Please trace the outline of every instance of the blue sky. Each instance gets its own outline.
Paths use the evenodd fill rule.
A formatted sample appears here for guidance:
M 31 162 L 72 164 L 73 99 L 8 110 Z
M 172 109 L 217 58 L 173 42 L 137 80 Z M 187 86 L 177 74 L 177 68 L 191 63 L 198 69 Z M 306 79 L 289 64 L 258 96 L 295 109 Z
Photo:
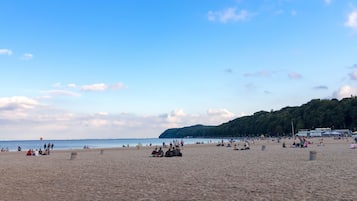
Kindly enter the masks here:
M 169 128 L 188 126 L 196 124 L 215 125 L 262 110 L 278 110 L 287 106 L 298 106 L 316 98 L 325 99 L 350 97 L 357 94 L 357 1 L 345 0 L 266 0 L 259 1 L 239 0 L 208 1 L 204 0 L 101 1 L 38 0 L 34 1 L 4 0 L 0 3 L 0 65 L 1 73 L 0 86 L 0 139 L 40 139 L 119 138 L 156 137 Z

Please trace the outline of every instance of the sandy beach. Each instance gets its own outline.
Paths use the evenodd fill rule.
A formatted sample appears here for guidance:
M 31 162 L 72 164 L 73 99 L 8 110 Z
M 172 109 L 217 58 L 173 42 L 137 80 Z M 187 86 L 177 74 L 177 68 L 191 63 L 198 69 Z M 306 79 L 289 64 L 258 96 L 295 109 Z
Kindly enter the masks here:
M 27 152 L 16 152 L 0 153 L 1 166 L 0 200 L 137 200 L 143 201 L 166 200 L 357 200 L 357 149 L 349 149 L 352 139 L 346 140 L 337 140 L 324 138 L 324 146 L 318 146 L 318 139 L 312 139 L 314 143 L 307 148 L 289 148 L 290 141 L 284 139 L 288 148 L 282 148 L 282 144 L 275 141 L 267 140 L 255 141 L 250 150 L 236 151 L 231 147 L 218 147 L 214 144 L 188 145 L 182 148 L 183 157 L 159 158 L 149 157 L 153 147 L 106 149 L 101 154 L 99 149 L 54 151 L 48 156 L 25 156 Z M 316 160 L 309 160 L 310 151 L 317 151 Z M 71 152 L 77 152 L 77 157 L 70 161 Z M 266 145 L 266 149 L 262 151 L 262 145 Z

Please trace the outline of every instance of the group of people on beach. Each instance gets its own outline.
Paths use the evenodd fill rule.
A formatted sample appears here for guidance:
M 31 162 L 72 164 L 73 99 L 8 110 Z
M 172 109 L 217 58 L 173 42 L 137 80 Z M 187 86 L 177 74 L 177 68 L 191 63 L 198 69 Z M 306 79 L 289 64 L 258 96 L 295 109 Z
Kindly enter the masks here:
M 306 137 L 297 136 L 299 140 L 299 143 L 298 143 L 294 141 L 292 145 L 294 147 L 307 148 L 309 146 L 310 142 Z
M 26 156 L 33 156 L 46 155 L 50 155 L 50 149 L 46 148 L 43 152 L 41 148 L 39 149 L 34 149 L 36 150 L 30 149 L 26 152 Z
M 224 143 L 223 139 L 220 143 L 216 144 L 216 146 L 221 146 L 232 147 L 233 142 L 234 143 L 233 150 L 250 150 L 250 144 L 248 140 L 246 140 L 245 139 L 244 144 L 242 148 L 239 148 L 239 144 L 237 144 L 232 138 L 228 143 Z
M 26 152 L 26 156 L 35 156 L 46 155 L 50 155 L 50 150 L 53 150 L 54 146 L 55 145 L 50 143 L 46 144 L 46 142 L 43 146 L 44 149 L 42 150 L 41 148 L 37 149 L 30 149 Z M 19 145 L 18 147 L 18 151 L 21 151 L 21 147 Z
M 9 151 L 8 147 L 4 148 L 2 146 L 1 151 L 2 152 L 9 152 Z
M 183 142 L 182 140 L 180 144 L 177 140 L 176 142 L 172 143 L 170 143 L 170 146 L 168 150 L 164 153 L 161 146 L 159 149 L 156 147 L 155 148 L 152 152 L 151 155 L 154 157 L 172 157 L 177 156 L 181 157 L 182 155 L 180 147 L 181 144 L 181 148 L 183 146 Z M 166 147 L 164 143 L 163 142 L 163 146 Z
M 182 157 L 182 152 L 181 154 L 180 148 L 176 147 L 175 149 L 175 147 L 169 148 L 164 154 L 164 152 L 161 147 L 158 150 L 157 147 L 154 147 L 156 148 L 152 151 L 151 155 L 154 157 L 172 157 L 177 156 Z
M 250 150 L 250 145 L 248 141 L 245 141 L 243 147 L 241 148 L 239 148 L 237 144 L 234 144 L 234 148 L 232 149 L 237 150 Z

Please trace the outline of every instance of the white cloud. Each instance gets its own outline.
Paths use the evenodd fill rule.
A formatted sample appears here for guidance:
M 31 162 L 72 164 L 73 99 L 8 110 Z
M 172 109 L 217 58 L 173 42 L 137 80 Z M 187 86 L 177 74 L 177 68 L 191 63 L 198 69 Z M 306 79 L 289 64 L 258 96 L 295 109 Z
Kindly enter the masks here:
M 44 91 L 43 93 L 53 96 L 65 96 L 78 97 L 81 95 L 79 94 L 71 91 L 61 90 L 47 90 L 49 91 Z
M 81 86 L 81 90 L 84 91 L 104 91 L 109 87 L 106 84 L 102 83 L 96 83 L 98 84 L 85 85 Z
M 120 83 L 113 84 L 97 83 L 79 86 L 78 85 L 74 83 L 70 83 L 66 85 L 61 85 L 63 84 L 59 82 L 52 85 L 53 88 L 63 89 L 68 88 L 66 89 L 85 91 L 104 91 L 109 89 L 112 90 L 119 90 L 125 88 L 125 86 L 124 84 L 119 82 Z M 79 96 L 79 94 L 74 92 L 67 91 L 61 90 L 55 90 L 51 91 L 47 91 L 54 94 L 62 95 L 75 96 Z
M 110 114 L 106 112 L 100 112 L 93 114 L 76 114 L 63 110 L 57 108 L 52 105 L 42 104 L 39 101 L 44 99 L 34 99 L 22 96 L 8 97 L 0 98 L 0 118 L 1 122 L 0 133 L 0 139 L 37 139 L 41 136 L 47 139 L 72 139 L 95 138 L 115 138 L 134 137 L 138 138 L 143 137 L 156 137 L 169 128 L 174 128 L 194 125 L 196 124 L 213 125 L 217 125 L 232 119 L 235 115 L 226 109 L 209 109 L 206 113 L 200 114 L 188 114 L 182 109 L 176 109 L 162 116 L 154 115 L 144 115 L 146 116 L 125 113 L 115 114 Z M 72 95 L 70 92 L 58 90 L 44 92 L 53 95 Z
M 177 110 L 173 110 L 171 113 L 171 116 L 181 117 L 186 116 L 185 112 L 181 109 L 175 109 Z
M 27 97 L 19 96 L 13 96 L 15 97 L 10 97 L 0 98 L 0 110 L 9 110 L 26 109 L 31 109 L 38 105 L 38 102 L 35 100 Z
M 99 112 L 94 115 L 103 116 L 108 116 L 110 114 L 106 112 Z
M 197 124 L 210 125 L 218 125 L 233 119 L 235 116 L 235 114 L 231 112 L 226 109 L 208 109 L 206 113 L 204 114 L 189 114 L 185 113 L 182 109 L 178 109 L 172 111 L 168 114 L 161 115 L 160 118 L 162 121 L 161 126 L 167 129 L 170 128 L 176 128 L 195 125 Z
M 24 53 L 26 54 L 22 54 L 24 55 L 20 58 L 23 60 L 31 60 L 33 58 L 33 54 L 28 53 Z
M 1 121 L 0 134 L 0 139 L 38 139 L 41 135 L 45 139 L 73 139 L 96 138 L 126 138 L 157 137 L 167 129 L 194 125 L 196 124 L 213 125 L 217 125 L 232 119 L 234 114 L 225 109 L 209 109 L 205 114 L 187 114 L 181 109 L 174 110 L 164 115 L 140 115 L 124 113 L 116 114 L 110 114 L 105 112 L 101 112 L 93 114 L 74 114 L 67 111 L 57 109 L 50 105 L 41 104 L 32 99 L 24 97 L 0 98 L 0 119 L 6 119 L 6 121 Z
M 11 50 L 7 49 L 0 49 L 0 55 L 6 55 L 11 56 L 13 53 Z
M 165 114 L 168 125 L 171 125 L 168 127 L 179 127 L 180 123 L 182 123 L 183 120 L 184 122 L 184 117 L 186 116 L 185 112 L 181 109 L 177 109 L 172 111 L 171 112 L 171 113 L 167 115 L 166 116 Z
M 337 91 L 333 93 L 333 97 L 339 99 L 345 98 L 347 97 L 356 96 L 357 94 L 357 87 L 353 87 L 348 85 L 343 85 L 345 86 L 340 87 Z
M 289 78 L 292 79 L 300 79 L 303 77 L 301 75 L 295 72 L 290 72 L 288 75 Z
M 211 116 L 216 116 L 224 118 L 231 118 L 235 116 L 235 114 L 231 112 L 226 109 L 208 109 L 207 114 Z
M 229 21 L 235 22 L 244 21 L 248 20 L 251 15 L 248 11 L 244 10 L 240 10 L 238 13 L 236 10 L 236 8 L 227 8 L 226 10 L 218 11 L 209 11 L 208 14 L 208 20 L 211 21 L 218 21 L 224 23 L 231 22 Z
M 35 109 L 40 104 L 35 100 L 27 97 L 19 96 L 13 96 L 15 97 L 10 97 L 0 98 L 0 119 L 4 119 L 11 122 L 13 120 L 25 119 L 28 118 L 28 114 L 30 111 Z M 15 123 L 14 126 L 17 126 L 17 123 Z M 7 126 L 5 125 L 1 125 L 5 127 Z
M 357 29 L 357 10 L 356 10 L 352 12 L 348 15 L 348 18 L 346 22 L 345 21 L 345 26 L 349 27 L 353 29 Z
M 86 126 L 93 127 L 101 127 L 110 125 L 110 122 L 108 120 L 102 119 L 90 119 L 89 121 L 85 122 Z

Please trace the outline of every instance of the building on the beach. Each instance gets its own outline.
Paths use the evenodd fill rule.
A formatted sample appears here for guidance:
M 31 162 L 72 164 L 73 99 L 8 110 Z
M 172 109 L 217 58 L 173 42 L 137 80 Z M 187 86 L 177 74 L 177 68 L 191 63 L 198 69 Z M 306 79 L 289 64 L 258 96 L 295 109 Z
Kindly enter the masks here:
M 324 132 L 323 135 L 324 136 L 352 136 L 352 131 L 348 129 L 336 129 L 328 132 Z
M 331 128 L 317 128 L 313 130 L 306 129 L 302 129 L 298 131 L 300 132 L 296 133 L 296 136 L 311 137 L 320 137 L 324 134 L 323 133 L 327 132 L 331 132 Z
M 317 128 L 313 130 L 305 129 L 301 129 L 296 135 L 296 136 L 311 137 L 321 137 L 326 136 L 324 137 L 333 136 L 351 136 L 352 134 L 352 132 L 348 129 L 337 129 L 331 130 L 331 128 Z

